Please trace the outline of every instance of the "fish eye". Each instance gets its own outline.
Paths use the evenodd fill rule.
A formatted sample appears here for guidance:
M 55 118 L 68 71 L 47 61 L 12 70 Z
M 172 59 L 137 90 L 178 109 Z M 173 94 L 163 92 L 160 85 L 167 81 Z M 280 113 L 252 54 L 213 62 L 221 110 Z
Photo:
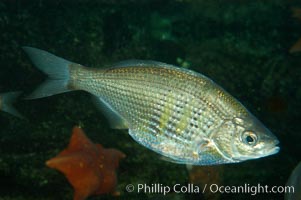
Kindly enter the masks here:
M 257 137 L 255 133 L 251 131 L 245 131 L 242 135 L 242 141 L 246 144 L 253 146 L 257 143 Z

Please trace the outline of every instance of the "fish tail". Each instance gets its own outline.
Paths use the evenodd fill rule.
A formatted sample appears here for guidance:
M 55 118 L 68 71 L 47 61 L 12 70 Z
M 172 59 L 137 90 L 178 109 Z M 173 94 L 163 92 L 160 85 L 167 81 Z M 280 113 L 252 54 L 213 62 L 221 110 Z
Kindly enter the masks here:
M 23 118 L 23 116 L 11 105 L 14 103 L 18 96 L 20 96 L 21 92 L 20 91 L 17 91 L 13 92 L 9 92 L 0 94 L 1 100 L 1 106 L 0 104 L 1 110 L 2 110 L 13 115 L 18 117 Z
M 68 84 L 70 77 L 70 71 L 69 66 L 74 63 L 64 59 L 42 50 L 36 48 L 30 47 L 23 47 L 24 50 L 28 55 L 36 67 L 47 75 L 48 75 L 48 79 L 37 88 L 33 93 L 26 97 L 26 99 L 33 99 L 45 97 L 50 96 L 61 93 L 67 92 L 73 90 L 69 87 L 68 89 Z

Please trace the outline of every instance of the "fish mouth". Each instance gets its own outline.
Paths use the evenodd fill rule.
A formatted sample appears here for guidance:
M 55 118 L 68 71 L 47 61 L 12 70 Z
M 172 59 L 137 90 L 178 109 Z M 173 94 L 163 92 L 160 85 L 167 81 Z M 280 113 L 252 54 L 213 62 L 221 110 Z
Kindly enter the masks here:
M 272 155 L 278 153 L 281 147 L 275 146 L 279 144 L 279 141 L 276 139 L 264 148 L 258 151 L 257 149 L 256 153 L 250 155 L 246 155 L 244 156 L 240 155 L 237 157 L 232 157 L 232 160 L 236 162 L 244 161 L 247 160 L 252 159 L 256 159 Z
M 272 155 L 278 153 L 280 149 L 281 148 L 277 146 L 275 146 L 279 144 L 279 141 L 278 140 L 274 140 L 276 141 L 271 145 L 270 145 L 267 147 L 261 150 L 260 153 L 261 155 L 266 156 Z
M 273 155 L 278 153 L 280 149 L 280 147 L 276 146 L 272 146 L 268 147 L 264 149 L 263 149 L 257 153 L 258 154 L 254 156 L 254 155 L 250 157 L 247 158 L 250 159 L 256 159 L 268 156 Z
M 281 147 L 275 146 L 277 147 L 273 147 L 266 150 L 264 150 L 263 154 L 266 155 L 266 156 L 275 154 L 279 152 L 280 148 Z

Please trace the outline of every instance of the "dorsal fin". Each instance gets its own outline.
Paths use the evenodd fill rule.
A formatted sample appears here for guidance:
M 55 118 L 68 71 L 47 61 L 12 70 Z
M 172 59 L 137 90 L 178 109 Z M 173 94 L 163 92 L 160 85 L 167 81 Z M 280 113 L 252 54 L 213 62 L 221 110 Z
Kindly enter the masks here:
M 134 67 L 140 66 L 144 67 L 153 66 L 151 67 L 156 66 L 160 67 L 167 66 L 171 66 L 175 67 L 175 66 L 161 62 L 150 60 L 145 60 L 133 59 L 129 59 L 131 60 L 127 60 L 121 61 L 112 65 L 114 68 L 117 67 L 125 67 L 136 66 Z
M 204 79 L 208 80 L 212 82 L 213 81 L 209 78 L 197 72 L 183 68 L 170 64 L 165 63 L 151 60 L 144 60 L 133 59 L 129 60 L 121 61 L 112 65 L 113 66 L 107 69 L 126 67 L 155 67 L 169 69 L 179 71 L 184 73 L 189 74 L 193 76 L 200 77 L 203 79 Z

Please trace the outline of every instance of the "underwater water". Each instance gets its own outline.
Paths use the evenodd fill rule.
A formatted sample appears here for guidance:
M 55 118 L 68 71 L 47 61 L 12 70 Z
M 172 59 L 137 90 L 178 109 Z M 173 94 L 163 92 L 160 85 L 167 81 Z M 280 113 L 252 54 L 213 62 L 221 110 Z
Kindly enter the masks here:
M 4 112 L 0 112 L 0 200 L 30 200 L 73 199 L 73 188 L 62 174 L 46 166 L 45 162 L 67 147 L 74 126 L 79 124 L 93 143 L 97 143 L 107 148 L 117 149 L 127 156 L 120 161 L 116 172 L 118 179 L 116 189 L 119 193 L 118 197 L 107 194 L 89 197 L 88 199 L 247 199 L 284 199 L 284 192 L 256 192 L 253 186 L 284 187 L 292 171 L 301 159 L 300 136 L 301 80 L 301 51 L 291 49 L 301 36 L 301 2 L 281 0 L 209 0 L 136 0 L 121 1 L 113 0 L 62 0 L 58 1 L 44 0 L 1 0 L 0 5 L 0 93 L 11 91 L 23 91 L 24 95 L 15 102 L 15 108 L 25 117 L 21 119 Z M 129 135 L 127 130 L 111 129 L 105 115 L 96 109 L 89 93 L 81 91 L 77 91 L 60 94 L 45 98 L 29 100 L 23 99 L 33 91 L 47 77 L 38 70 L 22 50 L 22 46 L 30 46 L 45 50 L 85 66 L 103 68 L 120 61 L 130 59 L 156 60 L 196 71 L 209 77 L 235 97 L 268 128 L 279 139 L 280 153 L 270 156 L 238 163 L 203 167 L 194 167 L 188 170 L 186 166 L 165 161 L 160 156 L 134 141 Z M 247 192 L 234 192 L 216 191 L 215 185 L 234 187 L 240 186 L 250 188 Z M 184 187 L 182 192 L 180 187 L 165 194 L 153 188 L 172 188 L 177 184 Z M 149 186 L 153 191 L 137 190 L 138 185 Z M 199 192 L 187 191 L 191 185 L 201 188 Z M 134 191 L 128 192 L 129 183 L 133 185 Z M 201 189 L 212 186 L 213 191 Z

